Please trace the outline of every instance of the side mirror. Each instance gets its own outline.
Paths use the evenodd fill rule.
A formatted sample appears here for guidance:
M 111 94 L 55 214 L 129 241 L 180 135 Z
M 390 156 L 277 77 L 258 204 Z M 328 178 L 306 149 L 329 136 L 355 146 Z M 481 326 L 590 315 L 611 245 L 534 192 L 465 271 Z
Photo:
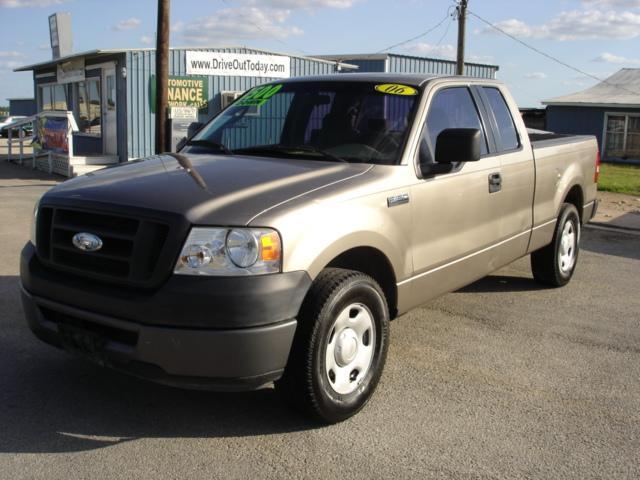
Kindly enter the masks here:
M 435 152 L 435 162 L 438 164 L 449 164 L 457 162 L 467 162 L 480 160 L 481 150 L 482 133 L 479 129 L 463 128 L 457 128 L 453 129 L 445 129 L 437 137 Z

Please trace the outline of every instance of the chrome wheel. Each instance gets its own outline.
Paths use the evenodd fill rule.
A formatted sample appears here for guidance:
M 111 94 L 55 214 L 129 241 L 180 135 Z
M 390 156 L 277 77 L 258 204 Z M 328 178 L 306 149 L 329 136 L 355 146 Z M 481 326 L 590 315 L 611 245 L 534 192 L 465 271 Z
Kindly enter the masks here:
M 342 310 L 331 328 L 325 356 L 325 370 L 330 386 L 338 393 L 344 395 L 354 392 L 365 377 L 371 365 L 373 359 L 375 346 L 375 326 L 372 314 L 364 304 L 354 303 Z
M 577 250 L 578 234 L 576 227 L 573 221 L 567 220 L 563 228 L 560 241 L 558 256 L 558 266 L 561 272 L 564 274 L 571 271 L 575 263 Z

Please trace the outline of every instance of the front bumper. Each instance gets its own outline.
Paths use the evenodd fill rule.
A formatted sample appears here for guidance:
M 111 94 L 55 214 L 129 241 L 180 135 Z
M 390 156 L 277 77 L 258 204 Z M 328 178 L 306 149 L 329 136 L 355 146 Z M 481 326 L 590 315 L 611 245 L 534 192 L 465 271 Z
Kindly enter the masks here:
M 50 344 L 72 351 L 103 365 L 158 382 L 182 387 L 221 390 L 241 390 L 257 388 L 280 377 L 286 365 L 297 323 L 295 317 L 310 284 L 309 276 L 303 272 L 240 278 L 173 277 L 155 292 L 121 291 L 114 287 L 94 283 L 44 268 L 38 260 L 30 243 L 22 251 L 21 271 L 23 307 L 29 326 L 38 338 Z

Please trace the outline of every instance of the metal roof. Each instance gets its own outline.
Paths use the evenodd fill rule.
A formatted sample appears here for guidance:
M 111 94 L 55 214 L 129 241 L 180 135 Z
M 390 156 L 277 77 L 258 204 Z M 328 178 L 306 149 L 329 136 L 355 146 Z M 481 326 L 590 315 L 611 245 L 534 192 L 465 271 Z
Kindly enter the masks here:
M 571 94 L 542 101 L 542 104 L 554 106 L 581 106 L 604 107 L 627 107 L 640 108 L 640 69 L 636 68 L 624 68 L 600 83 L 588 89 Z
M 84 57 L 96 57 L 127 53 L 128 52 L 144 52 L 155 51 L 155 48 L 127 48 L 125 49 L 98 49 L 75 53 L 59 58 L 20 67 L 13 70 L 15 72 L 30 71 L 52 66 L 72 60 Z M 217 46 L 207 47 L 200 46 L 196 47 L 171 47 L 170 50 L 201 50 L 208 51 L 217 49 L 236 48 L 257 51 L 265 54 L 307 59 L 324 63 L 334 64 L 338 63 L 342 68 L 349 69 L 357 69 L 357 66 L 335 60 L 310 56 L 295 55 L 271 51 L 245 46 Z
M 455 60 L 419 56 L 393 53 L 372 53 L 370 54 L 343 54 L 321 55 L 316 55 L 315 58 L 337 61 L 362 60 L 385 60 L 392 57 L 417 59 L 424 60 L 455 64 Z M 499 65 L 470 62 L 465 61 L 465 65 L 474 65 L 494 68 L 499 71 Z

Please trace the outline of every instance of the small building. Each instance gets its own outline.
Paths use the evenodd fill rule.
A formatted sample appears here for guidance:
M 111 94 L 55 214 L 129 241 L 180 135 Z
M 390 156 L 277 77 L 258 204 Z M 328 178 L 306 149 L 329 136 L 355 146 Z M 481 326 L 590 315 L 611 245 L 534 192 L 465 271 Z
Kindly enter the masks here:
M 456 75 L 456 61 L 391 53 L 376 53 L 374 54 L 355 54 L 321 55 L 317 58 L 345 63 L 358 66 L 358 72 L 405 73 L 419 73 L 441 75 Z M 499 67 L 495 65 L 474 63 L 465 63 L 465 75 L 480 78 L 495 79 Z
M 576 134 L 589 134 L 597 137 L 603 160 L 615 162 L 640 163 L 640 69 L 624 68 L 595 86 L 579 92 L 547 100 L 542 102 L 547 108 L 547 129 L 557 133 Z
M 36 103 L 34 98 L 8 98 L 9 106 L 9 116 L 23 116 L 28 117 L 34 115 L 36 112 Z

